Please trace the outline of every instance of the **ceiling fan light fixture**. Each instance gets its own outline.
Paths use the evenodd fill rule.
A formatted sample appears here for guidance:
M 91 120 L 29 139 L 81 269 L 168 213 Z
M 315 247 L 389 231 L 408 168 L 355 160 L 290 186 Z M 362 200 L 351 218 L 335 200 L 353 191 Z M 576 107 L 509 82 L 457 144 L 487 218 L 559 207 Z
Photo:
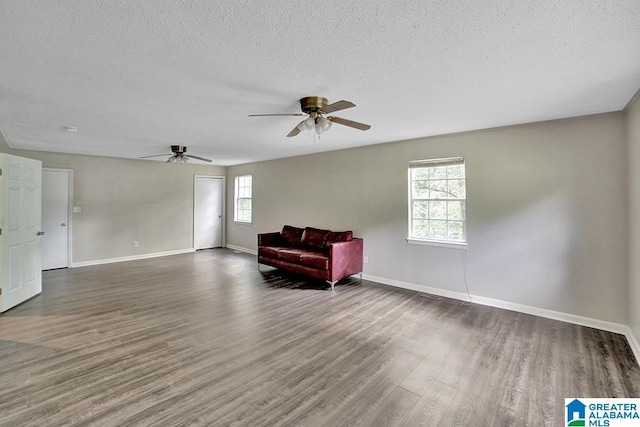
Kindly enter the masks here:
M 322 130 L 322 132 L 329 130 L 330 127 L 331 129 L 332 122 L 328 120 L 328 119 L 324 117 L 320 117 L 317 121 L 317 125 L 315 126 L 320 126 L 320 127 Z
M 309 117 L 302 123 L 304 123 L 305 129 L 310 130 L 315 126 L 315 120 L 313 117 Z

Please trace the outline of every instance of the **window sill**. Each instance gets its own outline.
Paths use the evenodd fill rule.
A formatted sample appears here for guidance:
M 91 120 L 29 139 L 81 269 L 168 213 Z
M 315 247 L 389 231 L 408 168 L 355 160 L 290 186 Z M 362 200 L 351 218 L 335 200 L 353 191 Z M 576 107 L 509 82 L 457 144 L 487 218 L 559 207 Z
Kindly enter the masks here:
M 424 240 L 408 238 L 406 240 L 409 244 L 429 246 L 441 247 L 457 249 L 467 249 L 467 242 L 448 242 L 428 240 Z
M 235 225 L 236 224 L 245 225 L 252 225 L 252 221 L 244 221 L 234 220 Z

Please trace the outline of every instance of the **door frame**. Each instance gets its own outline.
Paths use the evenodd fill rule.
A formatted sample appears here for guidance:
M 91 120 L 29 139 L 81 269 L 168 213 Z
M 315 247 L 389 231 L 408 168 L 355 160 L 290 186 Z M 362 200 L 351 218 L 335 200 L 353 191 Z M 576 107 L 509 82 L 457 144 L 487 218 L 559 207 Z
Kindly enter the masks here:
M 221 246 L 222 248 L 226 247 L 226 177 L 218 175 L 207 175 L 198 174 L 194 175 L 193 188 L 193 203 L 192 208 L 193 212 L 192 231 L 192 247 L 195 251 L 195 226 L 196 204 L 196 183 L 198 178 L 210 178 L 221 179 L 222 186 L 221 203 Z
M 67 268 L 71 268 L 73 265 L 73 260 L 72 256 L 73 252 L 73 238 L 72 240 L 73 232 L 73 179 L 74 175 L 72 169 L 54 168 L 42 168 L 43 176 L 45 171 L 56 172 L 61 172 L 69 174 L 68 187 L 68 207 L 67 205 L 68 212 L 67 235 L 68 242 L 67 253 Z

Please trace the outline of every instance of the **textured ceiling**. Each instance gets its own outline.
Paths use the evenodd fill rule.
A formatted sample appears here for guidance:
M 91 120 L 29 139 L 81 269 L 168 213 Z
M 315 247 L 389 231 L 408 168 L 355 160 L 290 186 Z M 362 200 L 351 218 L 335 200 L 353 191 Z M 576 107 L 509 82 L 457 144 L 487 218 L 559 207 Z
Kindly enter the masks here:
M 640 0 L 491 0 L 487 1 L 385 0 L 327 0 L 317 3 L 276 0 L 265 2 L 238 0 L 58 0 L 0 0 L 0 130 L 13 148 L 134 158 L 167 152 L 170 144 L 188 145 L 190 153 L 214 159 L 214 164 L 229 165 L 439 134 L 621 110 L 640 87 Z M 291 139 L 284 136 L 301 120 L 296 117 L 246 117 L 250 114 L 299 112 L 298 98 L 317 94 L 334 101 L 347 98 L 358 107 L 334 114 L 373 125 L 366 133 L 336 124 L 316 142 L 309 131 Z M 63 129 L 77 126 L 78 133 Z

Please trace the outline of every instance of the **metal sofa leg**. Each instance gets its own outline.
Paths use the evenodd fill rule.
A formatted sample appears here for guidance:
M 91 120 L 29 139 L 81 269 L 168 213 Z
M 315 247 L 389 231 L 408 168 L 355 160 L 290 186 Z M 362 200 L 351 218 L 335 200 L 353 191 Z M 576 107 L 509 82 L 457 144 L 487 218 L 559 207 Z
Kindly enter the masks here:
M 328 282 L 331 286 L 331 291 L 335 293 L 334 289 L 334 285 L 338 282 L 336 281 L 331 281 L 327 280 L 327 284 Z

